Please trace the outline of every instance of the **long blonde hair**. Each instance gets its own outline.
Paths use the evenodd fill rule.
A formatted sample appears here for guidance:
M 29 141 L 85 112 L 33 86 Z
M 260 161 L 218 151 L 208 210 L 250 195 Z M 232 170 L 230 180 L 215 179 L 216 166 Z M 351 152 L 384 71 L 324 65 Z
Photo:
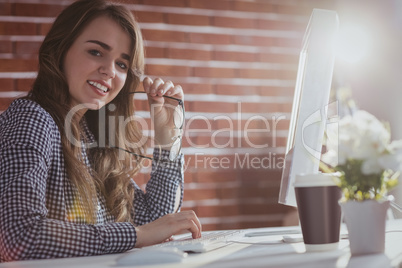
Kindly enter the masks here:
M 145 150 L 145 144 L 134 148 L 127 148 L 126 144 L 132 144 L 141 139 L 142 134 L 134 120 L 125 120 L 124 126 L 120 124 L 123 120 L 117 120 L 118 117 L 126 119 L 134 114 L 134 105 L 132 99 L 128 97 L 128 92 L 136 90 L 140 82 L 140 77 L 144 69 L 144 50 L 141 32 L 131 12 L 123 6 L 111 4 L 104 0 L 80 0 L 72 4 L 61 12 L 43 41 L 39 53 L 39 68 L 37 77 L 27 98 L 34 100 L 50 113 L 60 130 L 65 166 L 68 177 L 77 189 L 85 210 L 85 218 L 88 223 L 96 223 L 96 203 L 98 190 L 105 196 L 108 209 L 115 217 L 117 221 L 132 221 L 134 192 L 130 179 L 139 171 L 140 163 L 133 167 L 130 157 L 121 158 L 121 152 L 110 147 L 118 146 L 138 154 L 143 154 Z M 99 110 L 88 110 L 84 116 L 92 133 L 98 145 L 104 145 L 87 150 L 92 170 L 85 165 L 80 146 L 70 142 L 71 138 L 64 127 L 66 118 L 71 109 L 70 105 L 71 101 L 67 82 L 63 69 L 63 62 L 68 50 L 83 30 L 91 21 L 100 16 L 107 16 L 117 22 L 128 34 L 131 39 L 131 51 L 130 66 L 125 84 L 120 92 L 110 104 Z M 83 130 L 79 120 L 72 120 L 70 133 L 75 140 L 80 140 Z M 102 120 L 102 118 L 116 118 L 116 120 Z

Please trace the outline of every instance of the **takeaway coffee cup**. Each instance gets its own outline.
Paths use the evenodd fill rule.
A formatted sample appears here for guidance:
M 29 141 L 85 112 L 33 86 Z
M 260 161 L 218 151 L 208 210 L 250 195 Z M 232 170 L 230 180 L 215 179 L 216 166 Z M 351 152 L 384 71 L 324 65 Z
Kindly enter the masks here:
M 338 202 L 341 197 L 341 192 L 338 186 L 336 186 L 333 178 L 333 174 L 320 173 L 318 174 L 304 174 L 296 176 L 294 184 L 300 222 L 306 251 L 323 251 L 336 250 L 339 244 L 341 217 L 341 209 Z

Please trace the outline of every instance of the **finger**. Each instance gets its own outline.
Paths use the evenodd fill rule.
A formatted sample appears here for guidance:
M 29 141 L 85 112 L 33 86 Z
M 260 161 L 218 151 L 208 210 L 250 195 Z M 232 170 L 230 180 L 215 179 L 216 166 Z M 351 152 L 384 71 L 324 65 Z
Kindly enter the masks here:
M 195 225 L 196 224 L 199 230 L 199 237 L 201 237 L 202 230 L 202 226 L 200 221 L 199 219 L 195 214 L 194 212 L 195 221 Z
M 191 220 L 185 219 L 184 219 L 180 221 L 177 221 L 175 225 L 175 229 L 176 229 L 174 233 L 175 235 L 187 232 L 190 232 L 192 236 L 192 238 L 196 239 L 201 237 L 201 233 L 200 230 L 195 222 Z
M 143 81 L 143 85 L 144 89 L 145 92 L 149 93 L 151 85 L 153 84 L 153 80 L 151 78 L 147 77 L 145 77 Z
M 190 223 L 190 227 L 188 229 L 192 234 L 192 238 L 195 239 L 199 238 L 201 237 L 201 233 L 198 227 L 195 223 L 196 222 L 192 221 Z
M 174 86 L 173 82 L 169 81 L 166 82 L 159 87 L 157 93 L 158 96 L 163 96 L 168 90 L 169 92 L 169 90 L 174 88 Z
M 191 226 L 187 229 L 192 233 L 192 235 L 193 238 L 197 238 L 201 237 L 202 227 L 200 222 L 194 211 L 190 210 L 188 211 L 183 211 L 184 217 L 185 215 L 185 219 L 190 225 Z
M 152 96 L 156 96 L 157 94 L 157 92 L 162 85 L 163 87 L 164 81 L 160 78 L 156 78 L 153 83 L 150 87 L 149 95 L 150 94 Z
M 202 231 L 202 227 L 201 223 L 198 218 L 195 214 L 194 212 L 194 217 L 193 221 L 199 231 L 199 233 L 197 235 L 198 238 L 201 237 Z
M 174 240 L 173 236 L 172 236 L 168 238 L 163 242 L 169 242 Z
M 181 99 L 183 99 L 183 95 L 184 95 L 182 87 L 180 85 L 176 85 L 172 88 L 167 90 L 165 94 L 166 95 L 174 97 Z

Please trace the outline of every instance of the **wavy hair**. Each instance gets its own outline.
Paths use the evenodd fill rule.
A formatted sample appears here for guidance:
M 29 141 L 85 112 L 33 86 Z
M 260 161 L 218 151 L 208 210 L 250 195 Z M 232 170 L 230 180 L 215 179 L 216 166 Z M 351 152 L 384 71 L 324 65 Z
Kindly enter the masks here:
M 142 163 L 133 164 L 129 157 L 121 157 L 121 151 L 110 148 L 116 145 L 137 154 L 143 154 L 146 149 L 144 145 L 140 145 L 135 148 L 128 148 L 127 144 L 135 144 L 141 139 L 142 134 L 134 120 L 129 120 L 134 113 L 134 106 L 132 98 L 127 98 L 128 92 L 136 90 L 140 83 L 140 78 L 144 69 L 144 51 L 141 31 L 131 12 L 123 6 L 110 3 L 104 0 L 81 0 L 71 4 L 59 14 L 45 38 L 39 50 L 39 67 L 38 74 L 28 97 L 41 105 L 53 117 L 60 131 L 66 171 L 68 177 L 77 190 L 83 206 L 86 223 L 96 223 L 97 192 L 101 192 L 105 196 L 108 209 L 115 217 L 117 221 L 132 221 L 134 214 L 133 202 L 134 196 L 134 190 L 131 179 L 140 169 Z M 65 129 L 66 118 L 72 108 L 66 76 L 63 71 L 63 63 L 68 50 L 89 23 L 100 16 L 106 16 L 112 19 L 126 31 L 131 40 L 131 49 L 128 73 L 124 86 L 117 96 L 106 106 L 98 110 L 88 110 L 84 116 L 88 126 L 95 138 L 97 146 L 87 149 L 87 153 L 90 160 L 91 168 L 83 162 L 81 144 L 69 142 L 73 139 L 80 141 L 84 130 L 81 122 L 74 118 L 69 126 L 70 130 Z

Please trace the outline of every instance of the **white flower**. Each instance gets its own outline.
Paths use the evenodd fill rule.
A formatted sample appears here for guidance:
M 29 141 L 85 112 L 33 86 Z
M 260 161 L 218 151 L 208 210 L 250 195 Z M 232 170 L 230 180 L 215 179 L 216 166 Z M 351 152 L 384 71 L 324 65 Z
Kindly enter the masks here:
M 340 120 L 338 125 L 334 124 L 328 125 L 327 132 L 327 153 L 323 155 L 322 160 L 326 163 L 335 166 L 345 164 L 348 159 L 359 160 L 363 161 L 361 168 L 362 174 L 377 174 L 388 168 L 393 170 L 401 168 L 402 158 L 402 141 L 390 143 L 391 138 L 389 129 L 380 121 L 368 112 L 362 110 L 358 110 L 352 115 L 345 116 Z
M 345 200 L 356 200 L 360 201 L 368 199 L 374 199 L 378 200 L 383 197 L 386 193 L 396 185 L 399 175 L 402 170 L 402 140 L 391 142 L 391 137 L 388 125 L 383 123 L 369 113 L 360 110 L 351 115 L 345 117 L 338 121 L 338 124 L 327 124 L 327 139 L 326 144 L 327 152 L 323 155 L 321 160 L 324 162 L 323 169 L 329 172 L 340 171 L 341 175 L 339 178 L 338 185 L 343 191 Z M 336 169 L 325 167 L 325 162 Z
M 402 140 L 397 140 L 399 141 L 394 141 L 390 144 L 388 146 L 385 153 L 378 158 L 379 165 L 385 170 L 388 169 L 395 171 L 397 171 L 402 170 Z
M 377 158 L 373 157 L 373 158 L 366 159 L 362 164 L 361 169 L 361 171 L 364 175 L 377 174 L 381 173 L 383 171 L 383 167 L 379 164 L 379 162 Z
M 339 164 L 338 155 L 334 150 L 331 150 L 329 151 L 323 155 L 321 160 L 325 163 L 331 165 L 329 166 L 335 167 Z
M 354 140 L 353 148 L 349 148 L 350 153 L 347 158 L 354 159 L 358 159 L 362 160 L 371 158 L 382 153 L 385 149 L 387 145 L 390 141 L 390 134 L 383 124 L 372 115 L 364 111 L 360 110 L 353 114 L 353 126 L 342 125 L 342 119 L 340 122 L 340 131 L 346 131 L 347 135 L 350 135 L 350 138 Z

